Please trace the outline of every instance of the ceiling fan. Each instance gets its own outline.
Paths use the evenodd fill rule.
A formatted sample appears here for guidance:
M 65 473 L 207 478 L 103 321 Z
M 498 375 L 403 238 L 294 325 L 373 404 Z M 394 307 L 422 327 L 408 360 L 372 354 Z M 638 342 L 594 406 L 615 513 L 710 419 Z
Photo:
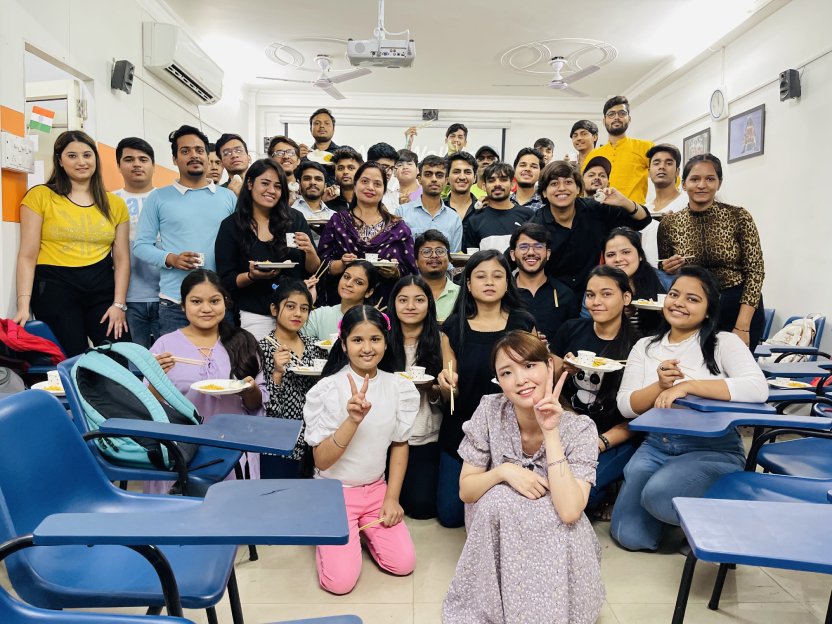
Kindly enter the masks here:
M 547 83 L 540 85 L 552 89 L 565 92 L 575 96 L 585 97 L 587 94 L 572 88 L 570 85 L 600 69 L 599 65 L 590 65 L 565 77 L 561 73 L 562 69 L 566 66 L 567 60 L 561 56 L 555 56 L 550 59 L 549 63 L 553 71 L 552 79 Z M 537 86 L 539 85 L 519 84 L 503 84 L 501 85 L 492 85 L 498 87 L 520 87 Z
M 318 77 L 314 80 L 300 80 L 272 77 L 258 76 L 259 79 L 263 79 L 295 83 L 311 84 L 321 89 L 335 99 L 342 100 L 347 98 L 333 85 L 340 83 L 369 74 L 372 72 L 366 68 L 361 68 L 339 74 L 331 77 L 329 74 L 332 64 L 330 57 L 326 55 L 317 55 L 315 61 L 318 65 L 321 71 Z

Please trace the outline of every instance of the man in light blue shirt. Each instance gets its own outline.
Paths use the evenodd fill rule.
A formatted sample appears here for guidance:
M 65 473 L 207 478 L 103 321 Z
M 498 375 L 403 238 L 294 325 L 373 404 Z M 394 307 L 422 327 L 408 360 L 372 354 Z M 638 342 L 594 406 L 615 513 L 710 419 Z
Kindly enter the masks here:
M 220 222 L 235 211 L 236 197 L 230 190 L 219 187 L 206 178 L 208 139 L 200 130 L 191 126 L 183 126 L 171 134 L 173 160 L 179 170 L 180 178 L 171 185 L 153 191 L 145 200 L 132 252 L 141 260 L 162 269 L 160 278 L 159 307 L 159 331 L 163 335 L 186 326 L 188 322 L 181 307 L 180 286 L 188 272 L 199 267 L 216 271 L 214 245 Z
M 414 239 L 427 230 L 431 229 L 440 230 L 448 239 L 451 246 L 450 251 L 461 251 L 462 239 L 462 222 L 456 211 L 451 208 L 442 201 L 441 194 L 445 185 L 446 167 L 444 159 L 434 155 L 428 155 L 419 164 L 419 180 L 422 187 L 422 194 L 420 199 L 400 206 L 397 212 L 399 216 L 403 218 L 412 231 Z

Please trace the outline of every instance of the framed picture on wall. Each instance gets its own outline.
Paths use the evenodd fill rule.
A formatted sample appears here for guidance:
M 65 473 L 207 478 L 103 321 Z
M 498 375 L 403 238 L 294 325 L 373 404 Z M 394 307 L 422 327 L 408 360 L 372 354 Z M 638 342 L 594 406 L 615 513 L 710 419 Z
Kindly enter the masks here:
M 734 162 L 762 155 L 764 151 L 765 113 L 765 106 L 764 104 L 729 118 L 728 163 Z
M 699 132 L 684 138 L 683 141 L 683 164 L 687 162 L 691 157 L 708 153 L 710 152 L 710 146 L 711 138 L 710 127 Z

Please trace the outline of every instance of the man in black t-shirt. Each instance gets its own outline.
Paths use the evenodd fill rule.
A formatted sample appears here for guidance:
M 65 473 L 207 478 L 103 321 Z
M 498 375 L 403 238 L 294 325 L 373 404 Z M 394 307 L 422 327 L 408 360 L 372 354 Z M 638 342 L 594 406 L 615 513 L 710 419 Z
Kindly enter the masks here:
M 550 255 L 550 240 L 547 230 L 541 225 L 525 222 L 511 237 L 509 251 L 512 260 L 517 266 L 515 281 L 521 301 L 535 318 L 535 326 L 542 338 L 549 341 L 553 340 L 558 330 L 565 321 L 579 316 L 581 303 L 569 287 L 551 276 L 547 276 L 544 269 Z
M 531 209 L 520 206 L 510 199 L 511 187 L 514 174 L 514 168 L 506 163 L 497 162 L 487 167 L 483 175 L 488 195 L 488 205 L 470 216 L 463 225 L 463 249 L 473 248 L 494 249 L 503 252 L 508 248 L 511 236 L 518 227 L 530 219 L 534 213 Z

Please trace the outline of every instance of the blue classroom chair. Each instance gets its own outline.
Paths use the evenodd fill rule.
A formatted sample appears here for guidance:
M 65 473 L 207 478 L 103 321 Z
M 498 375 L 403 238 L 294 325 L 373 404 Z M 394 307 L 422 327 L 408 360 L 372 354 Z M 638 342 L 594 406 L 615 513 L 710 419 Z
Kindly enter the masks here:
M 31 533 L 48 515 L 64 512 L 97 512 L 116 513 L 177 511 L 202 504 L 200 500 L 186 497 L 152 496 L 125 492 L 111 484 L 57 399 L 44 392 L 27 390 L 0 401 L 0 541 Z M 13 588 L 28 604 L 47 609 L 79 608 L 146 607 L 159 610 L 166 602 L 153 569 L 129 549 L 121 546 L 56 546 L 19 551 L 6 559 L 6 568 Z M 235 624 L 242 623 L 239 595 L 233 568 L 236 546 L 168 546 L 159 549 L 168 560 L 178 582 L 182 605 L 186 608 L 207 610 L 209 622 L 217 623 L 215 607 L 227 589 Z
M 764 316 L 765 322 L 764 329 L 762 334 L 761 339 L 764 340 L 768 339 L 774 319 L 775 311 L 777 311 L 773 308 L 764 308 Z

